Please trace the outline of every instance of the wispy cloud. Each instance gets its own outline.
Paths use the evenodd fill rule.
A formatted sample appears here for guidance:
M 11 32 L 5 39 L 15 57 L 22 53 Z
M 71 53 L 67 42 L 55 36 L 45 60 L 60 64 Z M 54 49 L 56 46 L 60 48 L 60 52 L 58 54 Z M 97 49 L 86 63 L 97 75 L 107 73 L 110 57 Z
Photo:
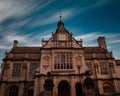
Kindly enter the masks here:
M 96 36 L 99 36 L 100 32 L 92 32 L 90 33 L 77 36 L 75 36 L 76 39 L 79 40 L 77 39 L 82 39 L 86 41 L 86 42 L 89 41 L 94 40 L 98 37 Z
M 45 13 L 48 15 L 46 16 L 47 15 L 43 16 L 39 16 L 41 17 L 36 20 L 32 22 L 32 26 L 30 27 L 34 26 L 32 27 L 38 26 L 45 25 L 57 22 L 60 15 L 60 11 L 62 13 L 63 17 L 64 20 L 68 20 L 73 17 L 80 13 L 80 14 L 86 11 L 88 11 L 96 7 L 98 7 L 104 4 L 105 4 L 105 2 L 109 1 L 107 0 L 99 0 L 95 2 L 94 0 L 93 0 L 94 2 L 93 2 L 88 5 L 87 3 L 82 7 L 75 7 L 73 6 L 72 8 L 60 9 L 55 12 L 55 10 L 53 10 L 50 12 Z
M 105 37 L 107 42 L 105 43 L 109 44 L 109 47 L 113 45 L 114 44 L 119 44 L 120 42 L 120 38 L 119 40 L 120 34 L 118 33 L 113 33 L 115 34 L 111 33 L 106 33 L 108 34 L 101 32 L 91 32 L 86 34 L 75 36 L 75 37 L 77 40 L 82 39 L 84 40 L 82 41 L 86 44 L 84 45 L 92 45 L 90 44 L 95 45 L 96 45 L 94 41 L 96 41 L 98 37 Z
M 75 15 L 77 15 L 77 12 L 73 14 L 73 11 L 74 13 L 76 9 L 74 7 L 73 9 L 69 8 L 70 9 L 65 9 L 55 12 L 53 13 L 55 14 L 51 14 L 52 12 L 48 14 L 48 15 L 41 18 L 38 18 L 41 20 L 36 20 L 33 22 L 31 27 L 32 27 L 35 26 L 33 27 L 38 26 L 45 25 L 57 22 L 59 20 L 60 12 L 61 12 L 63 16 L 62 19 L 68 19 Z
M 81 15 L 82 13 L 87 12 L 93 9 L 97 9 L 96 8 L 108 3 L 109 2 L 111 1 L 107 0 L 85 0 L 84 2 L 84 6 L 80 7 L 78 10 L 78 11 Z M 89 3 L 89 4 L 88 5 L 88 3 Z
M 28 40 L 26 40 L 30 35 L 31 34 L 27 35 L 23 35 L 19 34 L 18 35 L 15 33 L 11 34 L 13 33 L 9 34 L 8 36 L 5 36 L 4 40 L 8 42 L 13 42 L 11 41 L 17 40 L 22 42 L 26 42 Z
M 120 37 L 119 39 L 120 35 L 119 32 L 110 33 L 98 32 L 91 32 L 83 35 L 81 35 L 76 36 L 74 37 L 78 40 L 83 39 L 83 45 L 86 46 L 98 46 L 97 38 L 100 37 L 105 37 L 108 50 L 112 51 L 111 50 L 113 51 L 113 54 L 117 60 L 118 59 L 120 58 L 120 52 L 117 51 L 120 49 Z
M 1 12 L 0 17 L 0 21 L 1 21 L 7 18 L 12 17 L 19 17 L 23 15 L 26 15 L 27 13 L 27 15 L 35 9 L 35 10 L 39 9 L 39 10 L 44 7 L 48 5 L 52 0 L 46 1 L 47 0 L 43 1 L 39 1 L 39 3 L 36 3 L 36 0 L 1 0 L 0 3 L 0 14 Z
M 14 17 L 15 15 L 15 17 L 23 14 L 27 12 L 27 10 L 26 10 L 28 6 L 23 4 L 23 5 L 19 2 L 17 2 L 13 0 L 1 0 L 0 3 L 0 14 L 1 12 L 0 17 L 0 21 L 4 20 L 6 18 L 13 16 Z M 21 8 L 21 6 L 22 6 L 22 7 Z M 3 12 L 3 10 L 4 10 L 4 11 Z

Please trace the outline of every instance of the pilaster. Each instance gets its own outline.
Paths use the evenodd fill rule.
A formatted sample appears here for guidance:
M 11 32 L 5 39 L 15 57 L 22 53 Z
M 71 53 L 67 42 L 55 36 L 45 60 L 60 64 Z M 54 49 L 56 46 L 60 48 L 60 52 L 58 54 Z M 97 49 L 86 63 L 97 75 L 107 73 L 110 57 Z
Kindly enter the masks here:
M 24 83 L 21 83 L 19 87 L 19 91 L 18 96 L 24 96 Z
M 6 84 L 4 83 L 1 84 L 0 92 L 0 96 L 5 96 L 6 86 Z

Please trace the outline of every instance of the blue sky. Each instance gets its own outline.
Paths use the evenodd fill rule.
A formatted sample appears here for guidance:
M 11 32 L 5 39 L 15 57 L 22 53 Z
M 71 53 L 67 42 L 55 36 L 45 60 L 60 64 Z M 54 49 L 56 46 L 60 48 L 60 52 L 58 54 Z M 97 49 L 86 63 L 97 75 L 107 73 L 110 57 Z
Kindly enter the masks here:
M 77 39 L 83 39 L 83 45 L 86 46 L 98 46 L 97 42 L 97 38 L 101 36 L 105 36 L 106 38 L 106 42 L 108 46 L 108 50 L 113 52 L 115 58 L 120 58 L 120 50 L 119 52 L 120 46 L 120 0 L 0 0 L 0 63 L 6 50 L 9 51 L 12 47 L 14 39 L 19 41 L 19 46 L 40 46 L 41 44 L 41 40 L 42 38 L 49 39 L 50 36 L 53 31 L 54 33 L 57 27 L 57 24 L 59 20 L 60 13 L 62 13 L 62 19 L 65 25 L 66 29 L 70 32 L 72 32 L 74 37 Z

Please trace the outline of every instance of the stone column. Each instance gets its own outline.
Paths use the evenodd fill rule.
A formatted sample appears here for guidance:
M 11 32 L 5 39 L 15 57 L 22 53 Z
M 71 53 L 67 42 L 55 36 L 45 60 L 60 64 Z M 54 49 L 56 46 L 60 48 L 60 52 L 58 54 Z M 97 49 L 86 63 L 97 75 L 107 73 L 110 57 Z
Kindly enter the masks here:
M 76 92 L 75 91 L 75 86 L 74 77 L 69 78 L 71 79 L 70 86 L 71 87 L 70 90 L 70 96 L 75 96 Z
M 120 93 L 119 86 L 120 88 L 119 84 L 120 83 L 116 81 L 118 80 L 114 80 L 114 84 L 116 93 Z
M 7 84 L 3 83 L 2 82 L 0 92 L 0 96 L 5 96 L 6 86 L 6 85 Z
M 103 90 L 102 81 L 98 81 L 98 86 L 100 95 L 101 94 L 103 94 Z
M 40 91 L 39 86 L 40 86 L 39 82 L 40 82 L 38 77 L 36 77 L 34 83 L 34 96 L 38 96 L 39 94 L 39 89 Z
M 54 77 L 54 85 L 53 92 L 53 96 L 58 96 L 58 82 L 57 77 Z
M 19 87 L 19 91 L 18 96 L 24 96 L 24 83 L 21 83 Z

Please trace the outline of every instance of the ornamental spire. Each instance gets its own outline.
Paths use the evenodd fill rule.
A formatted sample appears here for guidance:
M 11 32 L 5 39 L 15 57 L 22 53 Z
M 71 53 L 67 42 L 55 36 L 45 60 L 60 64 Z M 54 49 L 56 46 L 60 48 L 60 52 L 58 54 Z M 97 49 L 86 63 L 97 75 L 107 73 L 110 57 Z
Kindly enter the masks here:
M 58 27 L 62 26 L 63 28 L 64 24 L 62 21 L 62 14 L 60 12 L 60 21 L 58 23 Z

